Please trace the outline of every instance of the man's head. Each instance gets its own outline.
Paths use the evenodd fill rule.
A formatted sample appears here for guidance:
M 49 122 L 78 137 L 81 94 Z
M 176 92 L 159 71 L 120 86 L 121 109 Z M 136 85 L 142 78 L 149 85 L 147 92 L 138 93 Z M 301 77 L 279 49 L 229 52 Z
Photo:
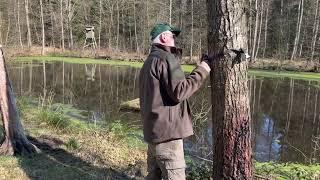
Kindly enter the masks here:
M 175 45 L 175 37 L 176 37 L 180 34 L 181 30 L 166 23 L 160 23 L 155 25 L 150 34 L 151 35 L 151 39 L 153 44 L 156 43 L 161 44 L 167 46 L 174 47 Z

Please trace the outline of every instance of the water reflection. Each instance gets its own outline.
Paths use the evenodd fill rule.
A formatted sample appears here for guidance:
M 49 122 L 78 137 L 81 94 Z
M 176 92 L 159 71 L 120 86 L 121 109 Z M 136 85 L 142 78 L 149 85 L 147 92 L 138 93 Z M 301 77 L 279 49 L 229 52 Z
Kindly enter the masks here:
M 281 148 L 280 139 L 282 137 L 282 133 L 276 132 L 275 128 L 275 124 L 273 120 L 269 117 L 267 116 L 263 116 L 262 124 L 261 125 L 256 135 L 255 144 L 254 154 L 257 161 L 269 161 L 274 160 L 272 161 L 279 160 L 280 158 L 280 152 Z
M 320 156 L 319 150 L 320 140 L 320 100 L 319 96 L 320 82 L 305 81 L 282 78 L 273 79 L 251 76 L 249 84 L 250 88 L 250 100 L 252 120 L 252 137 L 254 158 L 259 161 L 280 161 L 319 162 Z M 86 65 L 62 63 L 27 63 L 23 64 L 13 64 L 9 66 L 9 72 L 15 92 L 21 96 L 27 96 L 44 97 L 53 96 L 56 102 L 72 105 L 79 109 L 86 111 L 87 120 L 93 123 L 106 123 L 117 120 L 125 120 L 134 126 L 140 125 L 140 117 L 138 113 L 122 112 L 118 108 L 121 102 L 138 98 L 138 79 L 139 69 L 126 67 L 118 67 L 103 65 Z M 194 116 L 195 135 L 187 139 L 185 144 L 187 153 L 193 154 L 208 159 L 212 159 L 212 130 L 210 94 L 210 88 L 208 82 L 190 100 Z

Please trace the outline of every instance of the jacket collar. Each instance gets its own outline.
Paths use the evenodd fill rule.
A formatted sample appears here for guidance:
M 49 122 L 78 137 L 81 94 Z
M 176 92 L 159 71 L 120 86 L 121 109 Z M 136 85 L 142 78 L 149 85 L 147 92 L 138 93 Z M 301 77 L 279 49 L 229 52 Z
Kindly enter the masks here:
M 153 44 L 152 47 L 151 51 L 158 49 L 161 49 L 174 55 L 180 58 L 182 57 L 182 50 L 181 48 L 173 47 L 166 46 L 159 44 Z

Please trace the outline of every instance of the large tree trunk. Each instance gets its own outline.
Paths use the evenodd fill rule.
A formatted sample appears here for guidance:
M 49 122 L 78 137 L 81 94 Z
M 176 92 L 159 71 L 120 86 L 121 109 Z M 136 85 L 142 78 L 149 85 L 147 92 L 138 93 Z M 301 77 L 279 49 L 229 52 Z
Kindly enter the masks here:
M 37 152 L 39 152 L 39 149 L 31 143 L 28 140 L 25 135 L 16 106 L 15 99 L 13 93 L 12 87 L 6 70 L 5 61 L 2 50 L 0 48 L 0 104 L 1 114 L 4 130 L 4 138 L 1 145 L 0 149 L 0 153 L 8 155 L 21 154 L 27 154 Z
M 252 166 L 251 133 L 251 125 L 248 82 L 247 76 L 248 66 L 248 62 L 244 61 L 239 63 L 233 63 L 232 57 L 227 54 L 222 57 L 216 58 L 212 65 L 211 77 L 212 97 L 212 114 L 214 130 L 213 132 L 214 142 L 214 179 L 252 179 Z M 238 49 L 240 48 L 247 49 L 247 28 L 245 8 L 246 0 L 207 0 L 209 29 L 208 30 L 208 48 L 209 56 L 218 57 L 216 55 L 234 48 Z

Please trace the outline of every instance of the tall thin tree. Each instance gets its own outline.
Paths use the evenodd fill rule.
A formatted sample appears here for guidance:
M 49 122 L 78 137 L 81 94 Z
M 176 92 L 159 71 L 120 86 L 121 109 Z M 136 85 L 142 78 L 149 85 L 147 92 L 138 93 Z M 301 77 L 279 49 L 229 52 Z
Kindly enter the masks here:
M 40 7 L 41 19 L 42 35 L 42 47 L 41 54 L 44 55 L 45 41 L 45 32 L 44 21 L 43 6 L 43 2 L 42 0 L 38 0 L 40 1 Z
M 296 33 L 294 43 L 293 49 L 291 57 L 291 60 L 294 60 L 296 57 L 298 47 L 300 39 L 300 35 L 302 23 L 304 8 L 304 0 L 300 0 L 299 4 L 298 13 L 298 18 L 296 28 Z
M 267 47 L 267 40 L 268 26 L 269 10 L 269 6 L 270 2 L 271 1 L 267 0 L 266 9 L 265 21 L 264 32 L 264 46 L 263 51 L 262 58 L 265 58 L 265 55 Z
M 98 47 L 100 50 L 101 46 L 101 37 L 102 23 L 102 0 L 99 0 L 99 22 L 98 37 Z
M 255 60 L 256 48 L 258 35 L 259 19 L 260 12 L 259 5 L 259 0 L 255 0 L 255 14 L 256 12 L 255 18 L 255 22 L 254 31 L 253 38 L 251 53 L 253 56 L 253 60 Z
M 25 0 L 25 5 L 26 17 L 27 33 L 27 46 L 29 49 L 32 45 L 31 32 L 29 17 L 29 0 Z
M 17 24 L 19 39 L 19 44 L 21 48 L 23 48 L 22 37 L 21 29 L 20 16 L 20 0 L 17 0 Z
M 319 0 L 316 0 L 315 13 L 314 20 L 313 29 L 313 33 L 311 45 L 311 60 L 312 62 L 314 58 L 315 48 L 316 43 L 318 35 L 319 25 L 320 18 L 319 15 Z
M 63 9 L 63 0 L 60 0 L 60 17 L 61 33 L 61 49 L 63 52 L 65 47 L 64 40 L 64 24 Z
M 136 48 L 136 52 L 139 53 L 140 51 L 138 40 L 137 29 L 137 20 L 136 16 L 137 18 L 136 13 L 136 0 L 133 1 L 133 6 L 134 20 L 134 28 L 135 38 Z
M 192 62 L 193 50 L 194 33 L 194 2 L 195 1 L 191 0 L 191 35 L 190 50 L 190 62 Z

